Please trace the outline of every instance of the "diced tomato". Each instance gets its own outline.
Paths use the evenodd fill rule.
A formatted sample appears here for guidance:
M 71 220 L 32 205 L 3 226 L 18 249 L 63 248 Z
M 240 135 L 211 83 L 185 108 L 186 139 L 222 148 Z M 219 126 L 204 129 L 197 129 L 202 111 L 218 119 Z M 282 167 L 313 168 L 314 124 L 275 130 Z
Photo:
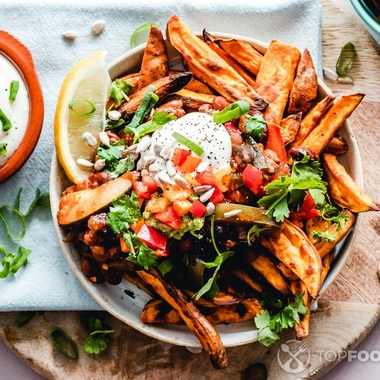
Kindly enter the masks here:
M 153 215 L 155 219 L 159 221 L 169 227 L 175 230 L 178 230 L 181 226 L 181 220 L 178 214 L 172 206 L 168 206 L 164 211 L 156 213 Z
M 202 185 L 207 185 L 216 186 L 216 182 L 215 175 L 209 171 L 208 172 L 207 170 L 200 173 L 197 173 L 195 179 L 199 181 Z
M 216 187 L 213 193 L 209 199 L 209 201 L 215 204 L 222 202 L 224 200 L 224 196 L 222 192 L 217 188 Z
M 206 211 L 206 207 L 203 203 L 198 200 L 194 200 L 194 201 L 191 206 L 189 211 L 196 217 L 202 217 Z
M 152 176 L 148 174 L 147 174 L 142 177 L 142 182 L 146 187 L 147 185 L 147 191 L 151 193 L 152 193 L 156 191 L 158 187 L 156 182 Z
M 193 172 L 202 161 L 203 160 L 199 157 L 196 157 L 192 155 L 189 155 L 181 165 L 180 164 L 179 170 L 184 173 L 189 173 Z
M 242 178 L 244 183 L 253 193 L 257 195 L 264 181 L 262 171 L 258 169 L 254 166 L 252 164 L 248 164 L 242 173 Z
M 144 224 L 140 229 L 137 234 L 137 238 L 141 241 L 143 242 L 149 247 L 155 250 L 166 251 L 167 249 L 167 237 L 154 228 L 146 224 Z
M 180 166 L 183 164 L 187 157 L 191 155 L 191 151 L 180 148 L 175 148 L 173 152 L 172 159 L 172 163 L 173 161 L 174 165 Z
M 309 194 L 311 193 L 307 193 L 305 197 L 303 202 L 298 211 L 293 212 L 290 214 L 290 218 L 292 221 L 299 220 L 297 221 L 311 219 L 317 216 L 318 215 L 318 211 L 315 207 L 315 203 L 313 197 Z
M 136 180 L 134 181 L 133 182 L 133 189 L 139 198 L 145 199 L 149 199 L 151 198 L 151 194 L 148 190 L 148 186 L 146 186 L 142 181 L 138 181 Z
M 280 129 L 277 125 L 271 124 L 269 123 L 267 127 L 268 129 L 268 136 L 267 143 L 265 147 L 265 149 L 269 149 L 276 153 L 279 159 L 283 163 L 287 161 L 287 156 L 284 143 L 283 140 Z

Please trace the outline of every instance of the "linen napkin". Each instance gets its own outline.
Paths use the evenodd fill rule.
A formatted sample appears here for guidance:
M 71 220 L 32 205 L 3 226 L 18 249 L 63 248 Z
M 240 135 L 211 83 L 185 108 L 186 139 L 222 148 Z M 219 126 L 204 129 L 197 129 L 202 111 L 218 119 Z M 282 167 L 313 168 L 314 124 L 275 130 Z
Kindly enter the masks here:
M 58 93 L 63 80 L 70 68 L 80 59 L 91 56 L 95 50 L 104 50 L 108 52 L 107 61 L 111 62 L 129 49 L 131 35 L 138 26 L 153 20 L 164 32 L 168 18 L 177 13 L 195 32 L 200 32 L 205 28 L 209 31 L 239 34 L 269 43 L 274 38 L 294 45 L 301 49 L 307 47 L 310 51 L 319 74 L 321 70 L 321 10 L 317 0 L 276 0 L 252 1 L 242 0 L 209 2 L 197 0 L 140 0 L 133 2 L 115 0 L 111 2 L 83 1 L 36 1 L 32 3 L 18 0 L 8 1 L 0 0 L 0 28 L 12 34 L 28 47 L 31 51 L 43 90 L 45 103 L 45 117 L 42 134 L 34 152 L 23 168 L 7 182 L 0 185 L 0 205 L 14 205 L 17 192 L 21 187 L 21 210 L 25 211 L 39 187 L 43 193 L 49 191 L 49 170 L 54 147 L 53 120 Z M 26 266 L 21 268 L 16 274 L 0 280 L 0 311 L 28 310 L 97 310 L 101 308 L 86 291 L 71 270 L 64 257 L 54 230 L 52 216 L 49 208 L 35 210 L 27 219 L 27 228 L 25 237 L 16 243 L 8 237 L 4 226 L 0 221 L 0 244 L 15 253 L 20 245 L 32 250 Z M 103 32 L 96 36 L 91 33 L 90 25 L 98 19 L 107 21 Z M 76 30 L 77 38 L 72 41 L 65 40 L 61 34 L 68 30 Z M 0 252 L 0 264 L 3 257 Z

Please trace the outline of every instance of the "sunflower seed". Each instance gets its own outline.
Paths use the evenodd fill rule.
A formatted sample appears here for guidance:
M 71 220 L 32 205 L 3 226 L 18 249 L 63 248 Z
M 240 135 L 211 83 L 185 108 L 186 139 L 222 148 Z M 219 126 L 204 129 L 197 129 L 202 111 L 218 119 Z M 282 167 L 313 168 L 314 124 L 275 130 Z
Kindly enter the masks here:
M 338 78 L 338 74 L 336 72 L 329 68 L 325 67 L 323 67 L 323 74 L 326 79 L 336 82 Z
M 199 200 L 203 203 L 210 199 L 210 198 L 214 192 L 215 190 L 215 188 L 211 187 L 213 188 L 211 188 L 205 192 L 201 194 Z
M 144 168 L 147 168 L 156 161 L 157 158 L 154 156 L 150 156 L 146 158 L 145 161 Z
M 243 210 L 237 209 L 233 210 L 230 210 L 232 211 L 226 212 L 224 214 L 224 218 L 229 218 L 235 216 L 241 212 Z
M 82 140 L 90 147 L 95 147 L 97 144 L 97 139 L 89 132 L 87 131 L 82 134 Z
M 163 148 L 161 144 L 155 144 L 153 147 L 153 152 L 158 156 L 159 156 L 161 151 Z
M 109 147 L 110 145 L 110 140 L 108 134 L 105 132 L 103 131 L 99 133 L 99 138 L 101 143 L 106 146 Z
M 211 202 L 209 202 L 206 206 L 206 215 L 208 216 L 212 215 L 215 211 L 215 205 Z
M 353 84 L 354 82 L 352 78 L 347 76 L 345 77 L 339 77 L 337 80 L 338 83 L 345 84 Z
M 202 185 L 194 187 L 194 190 L 197 194 L 201 194 L 211 189 L 213 187 L 209 185 Z
M 68 40 L 74 40 L 77 36 L 77 32 L 74 30 L 68 30 L 63 33 L 62 34 L 63 37 Z
M 141 157 L 138 161 L 136 165 L 136 170 L 141 171 L 143 168 L 144 170 L 145 164 L 145 158 L 143 157 Z
M 94 165 L 93 163 L 86 159 L 80 158 L 77 159 L 77 164 L 84 167 L 93 167 Z
M 126 149 L 126 152 L 131 153 L 135 153 L 137 149 L 138 145 L 139 144 L 134 144 L 130 146 Z
M 143 152 L 150 146 L 151 142 L 151 137 L 149 136 L 144 136 L 140 141 L 138 144 L 136 151 L 136 153 L 140 153 Z
M 153 173 L 157 173 L 163 170 L 163 169 L 162 165 L 161 165 L 157 163 L 154 163 L 149 166 L 149 171 Z
M 166 146 L 160 151 L 159 155 L 163 158 L 163 159 L 168 160 L 172 152 L 173 148 L 171 144 Z
M 96 20 L 91 26 L 91 30 L 94 35 L 98 35 L 99 34 L 104 30 L 106 23 L 106 21 L 104 20 Z
M 201 172 L 205 171 L 208 167 L 208 163 L 204 161 L 203 161 L 197 166 L 196 170 L 197 172 Z
M 166 168 L 167 172 L 170 177 L 174 176 L 177 172 L 177 171 L 172 161 L 171 160 L 167 160 L 169 161 L 166 161 Z
M 94 167 L 96 171 L 100 171 L 104 168 L 105 164 L 106 161 L 103 159 L 99 159 L 95 162 Z
M 163 171 L 159 171 L 161 172 L 158 172 L 158 177 L 160 180 L 161 181 L 165 183 L 170 183 L 171 181 L 171 179 L 167 173 Z
M 190 186 L 186 180 L 179 174 L 176 174 L 173 178 L 174 182 L 179 186 L 185 188 L 189 188 Z
M 108 114 L 108 118 L 113 121 L 118 121 L 121 117 L 121 113 L 119 111 L 115 110 L 110 110 Z

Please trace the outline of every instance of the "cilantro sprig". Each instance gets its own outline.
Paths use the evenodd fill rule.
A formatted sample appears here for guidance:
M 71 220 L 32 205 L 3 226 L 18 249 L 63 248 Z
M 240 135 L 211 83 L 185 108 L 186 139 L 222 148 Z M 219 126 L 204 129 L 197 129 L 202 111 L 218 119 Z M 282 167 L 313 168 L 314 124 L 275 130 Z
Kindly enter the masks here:
M 131 83 L 127 81 L 123 81 L 119 79 L 115 79 L 112 83 L 111 87 L 110 96 L 111 98 L 115 100 L 118 104 L 124 99 L 129 102 L 129 99 L 128 95 L 131 91 L 133 87 Z
M 273 310 L 263 309 L 254 319 L 258 332 L 258 341 L 265 346 L 268 346 L 274 343 L 280 339 L 280 335 L 283 330 L 289 328 L 293 328 L 296 323 L 300 323 L 300 315 L 307 315 L 308 311 L 303 303 L 301 294 L 298 291 L 295 295 L 294 301 L 283 307 L 281 300 L 277 300 L 276 304 L 271 305 Z
M 311 159 L 308 155 L 304 154 L 303 158 L 299 161 L 294 162 L 290 178 L 282 174 L 280 179 L 270 182 L 265 188 L 267 194 L 258 201 L 258 204 L 266 209 L 268 214 L 272 214 L 277 222 L 282 222 L 284 218 L 289 217 L 290 211 L 289 207 L 294 207 L 301 204 L 304 198 L 306 191 L 309 191 L 314 199 L 315 203 L 319 203 L 324 202 L 327 189 L 327 183 L 321 179 L 323 172 L 319 162 Z
M 214 231 L 214 222 L 215 218 L 214 214 L 211 218 L 211 236 L 213 245 L 217 255 L 214 261 L 210 262 L 204 262 L 205 267 L 209 269 L 215 268 L 213 274 L 202 288 L 196 293 L 195 293 L 194 297 L 197 301 L 201 297 L 206 294 L 211 298 L 212 298 L 218 293 L 219 289 L 216 279 L 217 274 L 225 260 L 234 254 L 234 251 L 228 251 L 221 253 L 218 248 L 216 244 L 215 236 Z

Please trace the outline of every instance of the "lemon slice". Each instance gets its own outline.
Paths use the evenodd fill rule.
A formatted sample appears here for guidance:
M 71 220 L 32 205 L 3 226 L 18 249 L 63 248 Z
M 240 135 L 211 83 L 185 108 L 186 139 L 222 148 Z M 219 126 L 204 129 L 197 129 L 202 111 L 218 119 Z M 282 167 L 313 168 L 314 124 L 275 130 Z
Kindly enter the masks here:
M 82 139 L 83 133 L 88 132 L 99 141 L 98 134 L 105 129 L 106 115 L 106 104 L 111 86 L 111 80 L 107 71 L 105 61 L 106 53 L 102 51 L 96 51 L 91 58 L 85 58 L 74 65 L 65 78 L 61 87 L 56 108 L 54 123 L 54 134 L 57 157 L 67 176 L 73 183 L 77 183 L 87 178 L 92 168 L 78 164 L 79 158 L 93 163 L 96 150 L 96 146 L 89 145 Z

